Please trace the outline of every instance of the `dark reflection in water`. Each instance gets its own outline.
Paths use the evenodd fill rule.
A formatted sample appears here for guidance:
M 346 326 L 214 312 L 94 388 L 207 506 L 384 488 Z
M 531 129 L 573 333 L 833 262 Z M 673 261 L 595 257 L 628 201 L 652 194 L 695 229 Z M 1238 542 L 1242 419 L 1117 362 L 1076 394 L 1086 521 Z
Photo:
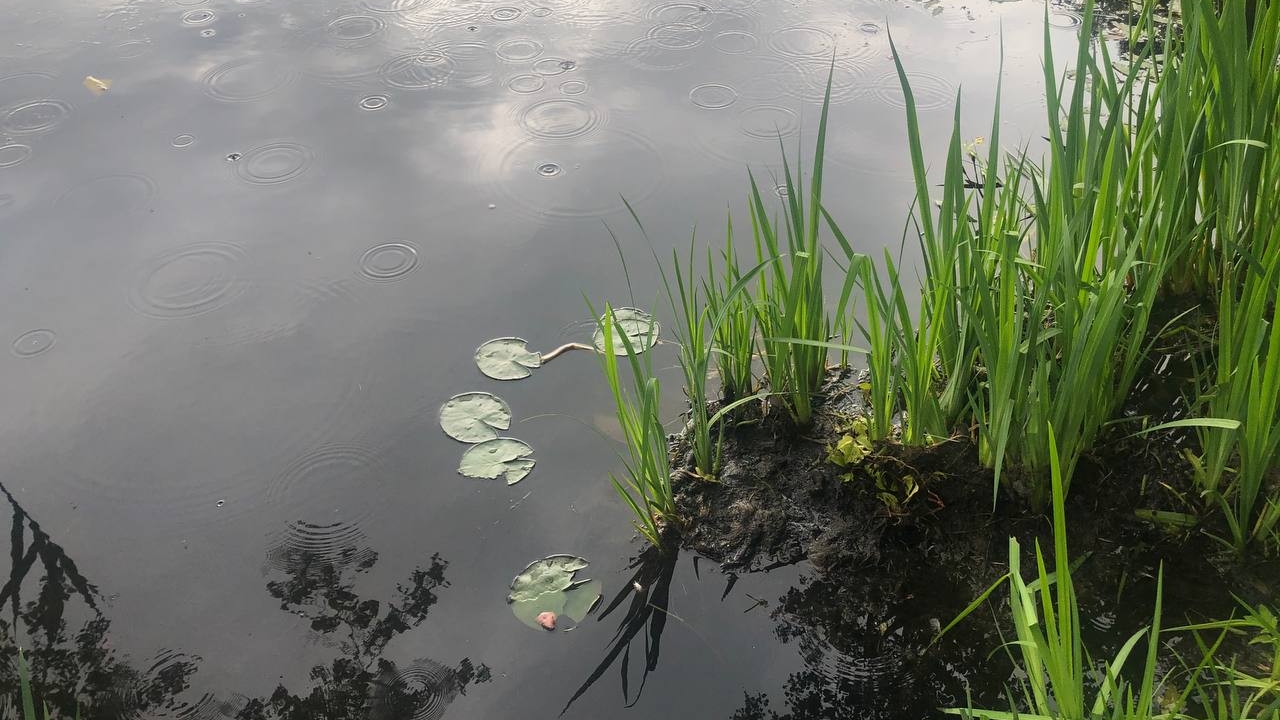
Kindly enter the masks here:
M 449 586 L 444 574 L 449 563 L 435 553 L 426 568 L 416 567 L 405 581 L 397 585 L 397 599 L 386 601 L 362 598 L 355 590 L 357 577 L 367 572 L 378 562 L 378 554 L 370 548 L 358 546 L 359 535 L 348 535 L 346 541 L 321 553 L 307 547 L 286 545 L 271 551 L 271 563 L 284 568 L 285 578 L 268 581 L 267 592 L 280 602 L 281 609 L 310 621 L 310 629 L 341 652 L 330 664 L 313 666 L 309 673 L 313 686 L 294 693 L 281 684 L 269 697 L 250 700 L 235 716 L 240 720 L 345 720 L 349 718 L 434 720 L 442 716 L 450 703 L 471 684 L 489 682 L 490 668 L 464 657 L 455 667 L 424 658 L 402 667 L 383 657 L 386 646 L 394 638 L 419 626 L 438 601 L 437 590 Z
M 87 580 L 61 546 L 33 519 L 2 483 L 0 489 L 11 509 L 10 544 L 11 570 L 0 593 L 0 617 L 0 695 L 7 704 L 18 698 L 19 684 L 16 662 L 19 645 L 27 655 L 37 704 L 59 715 L 108 718 L 157 717 L 185 715 L 196 707 L 181 698 L 201 658 L 170 651 L 160 651 L 144 671 L 130 665 L 119 657 L 110 645 L 111 623 L 102 610 L 103 600 L 96 586 Z
M 662 635 L 669 615 L 670 586 L 679 554 L 675 552 L 664 552 L 650 546 L 630 564 L 635 571 L 628 581 L 600 613 L 597 621 L 603 621 L 630 598 L 604 657 L 567 703 L 561 715 L 621 658 L 619 669 L 624 703 L 629 707 L 638 701 L 650 674 L 656 669 L 659 661 Z M 633 698 L 631 694 L 631 644 L 643 632 L 643 662 L 640 683 Z
M 0 592 L 0 703 L 0 716 L 8 717 L 20 692 L 16 660 L 19 647 L 27 654 L 36 704 L 59 716 L 97 718 L 234 717 L 240 720 L 395 719 L 435 720 L 442 717 L 449 704 L 471 685 L 490 681 L 490 669 L 465 657 L 452 667 L 427 658 L 400 666 L 382 656 L 389 641 L 420 626 L 438 600 L 437 591 L 450 585 L 444 575 L 449 563 L 435 553 L 426 568 L 417 567 L 396 588 L 398 597 L 389 601 L 362 598 L 355 590 L 355 579 L 378 563 L 378 553 L 357 544 L 358 534 L 324 552 L 288 544 L 272 552 L 272 559 L 285 577 L 267 582 L 267 591 L 285 611 L 309 619 L 311 631 L 340 652 L 328 665 L 317 665 L 310 669 L 311 687 L 295 693 L 280 684 L 269 697 L 228 701 L 189 692 L 202 658 L 167 649 L 135 667 L 111 647 L 111 620 L 103 613 L 104 599 L 57 542 L 33 519 L 2 483 L 0 489 L 11 509 L 10 572 Z
M 806 577 L 782 596 L 772 614 L 777 638 L 785 645 L 795 646 L 804 667 L 787 678 L 783 687 L 784 712 L 773 708 L 767 693 L 748 694 L 732 720 L 891 720 L 935 717 L 939 708 L 964 703 L 966 688 L 972 687 L 978 697 L 988 696 L 1009 678 L 1009 668 L 1000 662 L 985 663 L 981 655 L 998 644 L 988 623 L 974 620 L 957 628 L 943 643 L 932 649 L 928 647 L 935 630 L 930 619 L 945 623 L 965 604 L 964 591 L 941 582 L 913 584 L 918 589 L 929 588 L 929 596 L 919 596 L 905 583 L 870 578 L 862 585 Z

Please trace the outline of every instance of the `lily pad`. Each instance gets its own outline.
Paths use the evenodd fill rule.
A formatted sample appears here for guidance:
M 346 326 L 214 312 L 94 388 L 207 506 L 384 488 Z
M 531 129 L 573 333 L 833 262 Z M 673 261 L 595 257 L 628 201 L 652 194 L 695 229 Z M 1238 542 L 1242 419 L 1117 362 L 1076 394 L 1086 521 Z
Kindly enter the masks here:
M 598 580 L 590 580 L 576 585 L 565 592 L 564 614 L 577 623 L 581 622 L 591 611 L 600 600 L 603 590 L 603 583 Z
M 507 403 L 497 396 L 483 392 L 469 392 L 453 396 L 441 406 L 439 416 L 440 424 L 445 433 L 456 440 L 467 443 L 474 443 L 497 438 L 500 430 L 506 430 L 510 427 L 512 412 Z
M 648 312 L 635 308 L 624 307 L 614 309 L 613 338 L 613 350 L 615 355 L 624 356 L 628 354 L 626 345 L 618 336 L 619 332 L 625 334 L 635 352 L 646 352 L 657 342 L 661 326 Z M 605 318 L 601 316 L 593 336 L 593 344 L 600 353 L 606 352 L 603 328 Z
M 569 555 L 555 555 L 533 562 L 513 580 L 507 600 L 517 618 L 530 627 L 536 629 L 547 629 L 545 625 L 539 622 L 539 616 L 549 612 L 559 619 L 567 618 L 576 623 L 581 622 L 597 604 L 602 594 L 602 583 L 597 580 L 574 580 L 575 573 L 588 565 L 585 559 Z
M 470 446 L 462 456 L 458 470 L 461 475 L 474 478 L 493 479 L 504 477 L 508 485 L 513 485 L 526 477 L 534 467 L 535 461 L 529 457 L 533 452 L 532 448 L 522 441 L 511 438 L 495 438 Z
M 542 360 L 540 353 L 529 350 L 527 342 L 523 339 L 515 337 L 506 337 L 487 341 L 476 350 L 475 357 L 477 365 L 481 372 L 491 378 L 499 380 L 515 380 L 525 378 L 532 374 L 532 370 L 541 366 Z

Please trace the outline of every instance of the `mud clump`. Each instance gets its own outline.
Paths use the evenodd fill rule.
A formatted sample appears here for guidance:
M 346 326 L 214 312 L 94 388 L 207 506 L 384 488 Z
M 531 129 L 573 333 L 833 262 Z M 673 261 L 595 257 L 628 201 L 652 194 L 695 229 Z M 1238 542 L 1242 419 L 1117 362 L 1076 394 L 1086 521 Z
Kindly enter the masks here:
M 745 405 L 724 432 L 721 467 L 715 482 L 696 476 L 684 432 L 672 438 L 673 474 L 682 545 L 732 571 L 748 572 L 807 561 L 821 577 L 838 582 L 910 582 L 912 577 L 946 577 L 956 593 L 979 593 L 1006 570 L 1009 537 L 1017 537 L 1031 561 L 1036 542 L 1051 549 L 1051 527 L 1046 517 L 1031 512 L 1027 500 L 1002 487 L 993 500 L 993 474 L 981 465 L 970 439 L 957 437 L 926 447 L 908 447 L 892 442 L 878 444 L 865 458 L 843 467 L 829 459 L 831 449 L 868 411 L 859 376 L 847 369 L 832 370 L 815 403 L 813 423 L 799 432 L 780 406 Z M 1066 506 L 1073 558 L 1112 552 L 1101 575 L 1137 570 L 1149 576 L 1162 560 L 1188 566 L 1177 571 L 1243 578 L 1238 566 L 1229 573 L 1210 571 L 1221 551 L 1199 532 L 1175 536 L 1135 517 L 1134 508 L 1171 509 L 1171 494 L 1159 485 L 1192 489 L 1189 470 L 1176 462 L 1177 451 L 1145 437 L 1139 447 L 1122 439 L 1100 443 L 1100 450 L 1080 463 Z M 1162 482 L 1143 482 L 1144 475 Z

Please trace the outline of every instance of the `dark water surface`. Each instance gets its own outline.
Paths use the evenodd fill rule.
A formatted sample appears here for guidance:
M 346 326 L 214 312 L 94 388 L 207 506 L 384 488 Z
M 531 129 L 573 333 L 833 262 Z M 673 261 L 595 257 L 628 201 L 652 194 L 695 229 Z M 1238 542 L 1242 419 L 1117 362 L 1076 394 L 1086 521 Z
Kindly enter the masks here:
M 865 251 L 898 244 L 910 194 L 901 105 L 887 40 L 890 27 L 911 71 L 926 130 L 944 142 L 952 97 L 962 85 L 974 135 L 986 135 L 1003 27 L 1009 142 L 1042 124 L 1039 3 L 785 2 L 776 0 L 451 2 L 440 0 L 6 0 L 0 32 L 0 335 L 11 348 L 0 359 L 0 477 L 12 512 L 8 580 L 0 594 L 0 690 L 14 688 L 14 645 L 33 651 L 50 704 L 91 717 L 416 717 L 553 718 L 603 659 L 622 610 L 570 633 L 540 634 L 521 626 L 504 603 L 508 581 L 529 561 L 559 551 L 587 556 L 608 600 L 630 581 L 629 559 L 641 549 L 606 479 L 617 464 L 609 395 L 590 356 L 568 355 L 519 383 L 494 383 L 475 371 L 472 349 L 491 336 L 520 335 L 541 351 L 587 335 L 584 296 L 629 305 L 620 265 L 602 220 L 619 229 L 641 305 L 657 288 L 648 248 L 629 223 L 619 195 L 635 204 L 660 255 L 686 243 L 693 225 L 716 243 L 728 204 L 741 205 L 747 163 L 765 176 L 778 167 L 777 132 L 791 145 L 811 138 L 828 62 L 836 54 L 826 201 Z M 804 615 L 771 614 L 805 568 L 743 577 L 722 600 L 727 578 L 686 556 L 670 569 L 670 603 L 659 663 L 628 712 L 616 664 L 572 705 L 564 717 L 728 718 L 761 692 L 785 708 L 784 688 L 798 673 L 832 704 L 895 684 L 892 666 L 840 655 L 819 633 L 794 633 Z M 462 447 L 439 432 L 435 412 L 444 399 L 470 389 L 501 393 L 518 417 L 510 433 L 533 446 L 538 466 L 514 487 L 455 474 Z M 1054 9 L 1055 39 L 1070 47 L 1079 16 Z M 630 653 L 632 701 L 640 688 L 645 633 Z M 85 86 L 85 76 L 111 81 L 104 94 Z

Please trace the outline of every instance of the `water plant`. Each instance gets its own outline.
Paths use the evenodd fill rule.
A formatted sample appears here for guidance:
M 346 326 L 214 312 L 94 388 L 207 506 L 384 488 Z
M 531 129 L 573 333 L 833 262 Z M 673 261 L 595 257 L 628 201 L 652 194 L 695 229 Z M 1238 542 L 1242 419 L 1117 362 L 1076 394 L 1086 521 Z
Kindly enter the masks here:
M 31 672 L 24 653 L 20 647 L 17 652 L 17 664 L 22 720 L 50 720 L 51 716 L 47 705 L 43 706 L 41 714 L 37 714 L 31 680 Z M 77 707 L 76 718 L 79 719 L 79 711 Z
M 1190 248 L 1176 260 L 1165 282 L 1170 295 L 1189 293 L 1208 299 L 1222 292 L 1221 280 L 1233 266 L 1246 265 L 1263 256 L 1256 240 L 1270 226 L 1260 223 L 1274 206 L 1276 198 L 1274 156 L 1280 135 L 1280 75 L 1276 71 L 1280 45 L 1280 4 L 1267 0 L 1245 3 L 1190 2 L 1181 7 L 1181 29 L 1166 28 L 1163 37 L 1153 38 L 1167 47 L 1166 56 L 1176 57 L 1179 74 L 1175 95 L 1179 100 L 1162 108 L 1169 121 L 1194 129 L 1185 177 L 1188 191 L 1197 194 L 1197 215 L 1186 220 Z
M 1250 206 L 1254 217 L 1235 234 L 1237 260 L 1221 260 L 1217 296 L 1217 319 L 1213 353 L 1202 373 L 1196 405 L 1203 415 L 1237 420 L 1240 428 L 1208 427 L 1198 432 L 1202 453 L 1195 463 L 1203 494 L 1220 507 L 1227 522 L 1229 535 L 1223 540 L 1240 552 L 1253 542 L 1270 542 L 1273 548 L 1280 544 L 1280 484 L 1275 472 L 1280 460 L 1280 306 L 1277 302 L 1280 277 L 1280 146 L 1243 144 L 1230 151 L 1259 157 L 1260 163 L 1239 162 L 1258 184 L 1249 191 L 1265 201 Z M 1280 35 L 1280 6 L 1258 8 L 1271 18 L 1271 35 Z M 1227 203 L 1230 207 L 1255 201 L 1241 199 Z M 1272 109 L 1276 121 L 1280 123 L 1280 109 Z M 1253 40 L 1265 36 L 1260 26 Z M 1280 52 L 1273 43 L 1273 59 Z
M 1187 668 L 1194 687 L 1193 696 L 1203 710 L 1203 716 L 1211 720 L 1244 719 L 1272 720 L 1280 715 L 1280 630 L 1275 613 L 1264 605 L 1250 605 L 1240 600 L 1243 614 L 1239 617 L 1173 628 L 1172 631 L 1191 631 L 1201 654 L 1200 662 Z M 1248 646 L 1260 649 L 1263 654 L 1263 676 L 1242 667 L 1237 658 L 1225 661 L 1221 658 L 1223 641 L 1231 634 L 1248 636 Z M 1219 631 L 1215 640 L 1206 640 L 1201 633 L 1207 631 Z
M 635 516 L 635 528 L 654 546 L 663 546 L 663 528 L 677 519 L 670 475 L 667 438 L 660 410 L 661 382 L 653 371 L 651 353 L 638 353 L 627 333 L 618 332 L 616 314 L 607 303 L 597 324 L 605 351 L 599 354 L 603 370 L 614 401 L 616 416 L 622 431 L 626 447 L 623 478 L 610 473 L 610 480 L 615 490 Z M 618 349 L 627 360 L 630 372 L 630 379 L 625 381 L 620 370 Z
M 713 353 L 720 380 L 721 396 L 728 403 L 755 393 L 754 366 L 758 348 L 752 298 L 747 285 L 735 297 L 729 292 L 742 281 L 743 274 L 734 245 L 734 228 L 731 216 L 726 220 L 725 244 L 721 254 L 720 270 L 713 259 L 710 247 L 707 253 L 707 268 L 703 286 L 708 312 L 723 319 L 712 331 Z
M 823 263 L 826 252 L 819 235 L 824 222 L 822 195 L 825 147 L 832 78 L 829 74 L 821 112 L 807 196 L 802 191 L 801 178 L 793 175 L 785 148 L 780 145 L 783 159 L 782 212 L 780 219 L 769 212 L 755 176 L 749 172 L 751 227 L 757 262 L 772 267 L 760 276 L 754 301 L 756 323 L 761 337 L 763 368 L 771 392 L 778 394 L 796 424 L 803 427 L 811 421 L 815 395 L 825 378 L 834 318 L 843 318 L 853 286 L 853 277 L 846 279 L 836 304 L 828 304 L 823 283 Z
M 1203 414 L 1239 421 L 1238 429 L 1208 426 L 1199 430 L 1203 457 L 1196 464 L 1202 491 L 1221 508 L 1230 535 L 1223 539 L 1240 552 L 1253 542 L 1266 541 L 1275 545 L 1280 524 L 1280 491 L 1275 476 L 1280 454 L 1280 305 L 1275 297 L 1280 280 L 1280 230 L 1276 230 L 1275 217 L 1265 238 L 1255 238 L 1255 249 L 1260 251 L 1252 263 L 1224 267 L 1218 311 L 1216 353 L 1211 367 L 1205 370 L 1199 399 Z
M 899 269 L 887 250 L 879 267 L 868 257 L 858 275 L 866 302 L 862 333 L 871 350 L 869 361 L 874 437 L 885 437 L 900 411 L 902 441 L 921 445 L 958 431 L 971 432 L 983 462 L 993 468 L 997 485 L 1008 468 L 1016 470 L 1037 508 L 1048 498 L 1048 447 L 1043 429 L 1051 424 L 1056 430 L 1067 484 L 1079 459 L 1117 417 L 1156 335 L 1148 325 L 1169 273 L 1204 228 L 1195 187 L 1187 178 L 1200 160 L 1199 129 L 1223 98 L 1211 93 L 1204 107 L 1185 102 L 1187 76 L 1219 66 L 1184 67 L 1176 53 L 1167 52 L 1155 74 L 1134 71 L 1153 64 L 1155 42 L 1134 50 L 1126 70 L 1084 32 L 1076 48 L 1073 77 L 1059 76 L 1046 23 L 1044 42 L 1044 77 L 1048 109 L 1048 158 L 1036 161 L 1027 148 L 1005 152 L 1000 143 L 999 87 L 984 159 L 962 136 L 958 100 L 937 200 L 926 164 L 914 97 L 897 47 L 890 42 L 905 99 L 908 140 L 916 191 L 912 221 L 907 228 L 918 236 L 924 266 L 918 311 L 909 311 Z M 1136 27 L 1153 25 L 1148 5 Z M 1085 3 L 1085 26 L 1093 21 L 1093 3 Z M 1198 2 L 1200 16 L 1212 15 L 1205 2 Z M 1210 408 L 1209 417 L 1233 417 Z
M 566 618 L 576 624 L 581 622 L 597 604 L 601 597 L 602 585 L 601 581 L 575 577 L 577 573 L 589 565 L 584 558 L 560 553 L 532 562 L 513 579 L 507 601 L 517 619 L 531 628 L 551 631 L 561 629 L 562 619 Z
M 672 251 L 674 287 L 662 264 L 659 265 L 667 297 L 677 321 L 676 334 L 679 347 L 679 362 L 684 378 L 684 391 L 689 404 L 689 431 L 687 435 L 692 451 L 697 474 L 708 479 L 713 479 L 719 470 L 722 429 L 713 436 L 710 419 L 707 383 L 713 349 L 709 335 L 713 335 L 716 322 L 711 316 L 712 308 L 703 296 L 698 279 L 692 273 L 695 242 L 691 241 L 688 262 L 682 265 L 678 252 Z M 725 298 L 723 304 L 731 303 L 733 298 Z
M 1032 582 L 1026 582 L 1021 573 L 1022 550 L 1014 537 L 1009 540 L 1009 572 L 994 584 L 947 627 L 944 633 L 982 604 L 996 588 L 1005 583 L 1009 586 L 1009 614 L 1016 636 L 1009 651 L 1019 670 L 1020 700 L 1025 709 L 998 710 L 950 707 L 946 713 L 988 720 L 1083 720 L 1097 718 L 1148 720 L 1156 717 L 1156 697 L 1159 690 L 1157 656 L 1160 632 L 1163 573 L 1158 576 L 1152 624 L 1132 634 L 1110 661 L 1101 665 L 1099 682 L 1094 682 L 1095 666 L 1082 642 L 1080 610 L 1071 577 L 1071 564 L 1068 556 L 1064 502 L 1066 487 L 1052 426 L 1047 431 L 1051 473 L 1054 541 L 1052 572 L 1037 541 L 1035 548 L 1036 567 Z M 1144 637 L 1148 639 L 1145 660 L 1135 684 L 1120 674 L 1134 649 Z

